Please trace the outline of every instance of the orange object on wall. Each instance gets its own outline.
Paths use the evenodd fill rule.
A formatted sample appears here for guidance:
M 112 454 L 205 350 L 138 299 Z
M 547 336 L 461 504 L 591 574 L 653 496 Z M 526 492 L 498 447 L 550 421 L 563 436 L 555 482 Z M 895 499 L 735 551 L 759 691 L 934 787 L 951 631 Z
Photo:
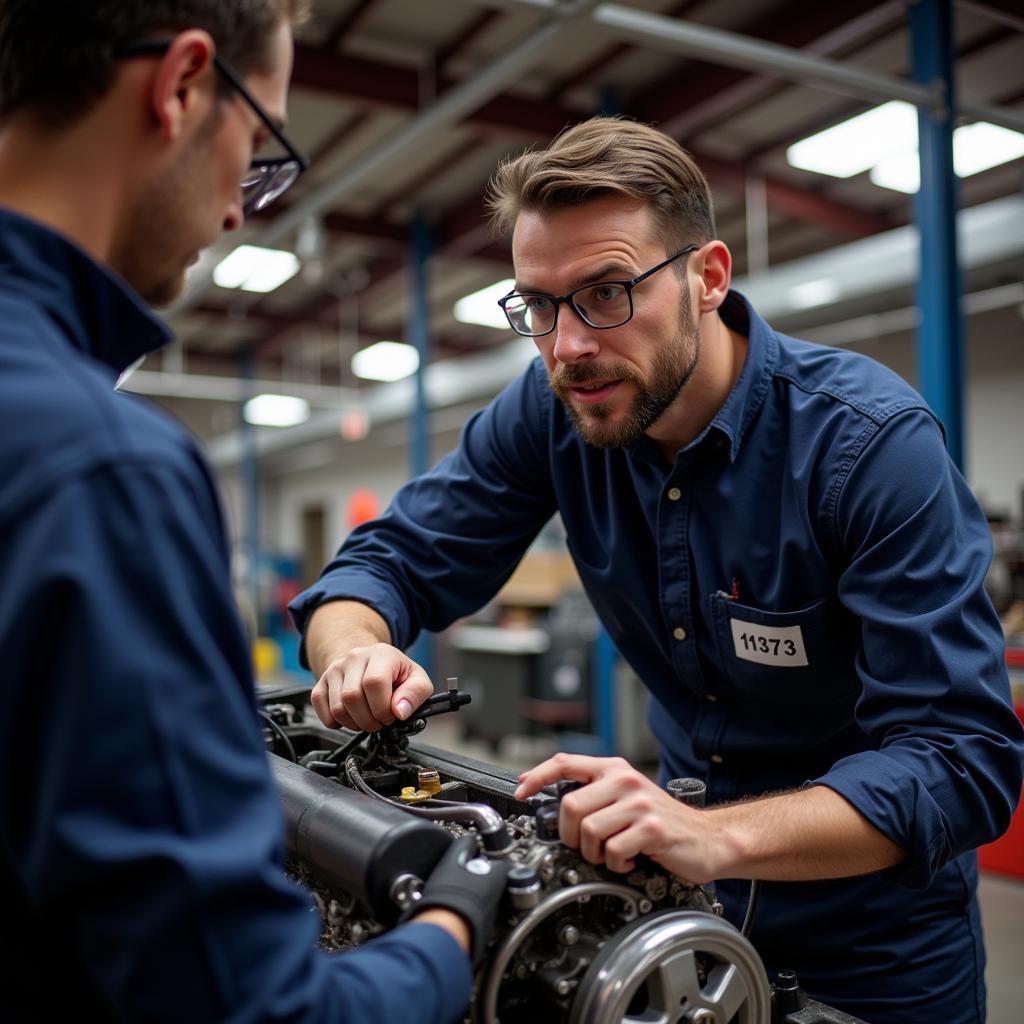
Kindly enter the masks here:
M 370 520 L 377 518 L 380 514 L 380 503 L 376 493 L 367 489 L 357 489 L 352 493 L 347 504 L 346 515 L 349 528 L 354 528 Z

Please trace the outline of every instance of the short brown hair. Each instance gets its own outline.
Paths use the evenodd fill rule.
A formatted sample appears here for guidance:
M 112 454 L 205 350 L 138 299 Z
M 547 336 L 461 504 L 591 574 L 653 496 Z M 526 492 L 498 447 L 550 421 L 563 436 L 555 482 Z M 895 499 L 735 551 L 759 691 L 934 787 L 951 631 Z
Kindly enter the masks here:
M 545 150 L 529 150 L 500 164 L 488 186 L 486 202 L 497 233 L 509 234 L 522 210 L 542 211 L 581 205 L 604 196 L 620 195 L 648 202 L 668 249 L 675 249 L 691 243 L 704 244 L 716 237 L 712 201 L 705 178 L 687 152 L 674 139 L 650 126 L 618 117 L 596 117 L 563 130 Z
M 119 49 L 128 43 L 196 28 L 210 32 L 220 55 L 243 75 L 270 70 L 270 41 L 277 26 L 285 20 L 298 25 L 309 15 L 310 0 L 0 0 L 0 124 L 20 110 L 32 110 L 47 123 L 58 127 L 72 124 L 108 92 L 112 82 Z

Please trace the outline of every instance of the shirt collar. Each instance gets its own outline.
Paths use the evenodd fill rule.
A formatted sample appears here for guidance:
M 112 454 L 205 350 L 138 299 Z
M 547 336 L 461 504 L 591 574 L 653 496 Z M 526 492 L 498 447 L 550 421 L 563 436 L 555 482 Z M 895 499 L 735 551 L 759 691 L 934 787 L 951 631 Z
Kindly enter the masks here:
M 130 286 L 110 270 L 99 263 L 72 241 L 48 227 L 5 208 L 0 208 L 0 279 L 15 282 L 20 294 L 39 304 L 60 326 L 73 346 L 101 361 L 119 373 L 142 356 L 168 343 L 172 336 L 165 324 L 154 315 Z
M 701 450 L 713 433 L 715 438 L 714 448 L 727 448 L 730 461 L 735 460 L 745 431 L 763 402 L 778 358 L 778 343 L 775 334 L 740 292 L 730 290 L 718 312 L 728 328 L 748 338 L 748 349 L 740 375 L 723 404 L 709 423 L 680 453 Z M 659 448 L 651 438 L 643 435 L 626 448 L 633 457 L 658 465 L 663 464 L 664 459 Z
M 774 332 L 756 312 L 746 298 L 739 292 L 730 289 L 719 311 L 720 317 L 728 328 L 748 338 L 748 349 L 740 375 L 722 406 L 709 425 L 722 433 L 728 441 L 730 461 L 734 461 L 746 430 L 763 403 L 775 368 L 778 362 L 778 341 Z

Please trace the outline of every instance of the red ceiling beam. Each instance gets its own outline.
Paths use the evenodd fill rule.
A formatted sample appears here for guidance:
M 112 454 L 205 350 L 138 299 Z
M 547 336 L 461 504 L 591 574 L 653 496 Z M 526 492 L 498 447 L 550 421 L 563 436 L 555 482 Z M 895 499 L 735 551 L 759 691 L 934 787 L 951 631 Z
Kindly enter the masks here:
M 349 33 L 359 19 L 375 4 L 377 0 L 357 0 L 353 7 L 338 19 L 325 38 L 322 44 L 325 48 L 335 50 L 338 46 Z
M 326 60 L 319 51 L 298 47 L 295 82 L 302 86 L 343 94 L 363 102 L 415 110 L 417 106 L 418 80 L 415 72 L 362 59 L 352 59 L 338 55 Z M 521 134 L 525 141 L 551 137 L 567 125 L 584 119 L 588 114 L 574 108 L 518 97 L 502 96 L 489 101 L 467 119 L 467 123 L 484 129 Z M 770 195 L 787 196 L 787 210 L 791 215 L 812 219 L 816 224 L 836 227 L 844 237 L 861 237 L 890 225 L 847 205 L 826 198 L 808 190 L 802 202 L 795 202 L 800 187 L 774 183 L 779 186 L 770 190 Z M 696 162 L 715 165 L 717 180 L 726 187 L 741 188 L 747 169 L 693 152 Z M 478 214 L 473 227 L 476 242 L 482 244 L 487 240 L 480 232 Z M 446 231 L 446 242 L 453 243 L 456 237 Z M 648 120 L 648 111 L 640 110 L 637 114 Z M 473 210 L 474 198 L 466 207 Z

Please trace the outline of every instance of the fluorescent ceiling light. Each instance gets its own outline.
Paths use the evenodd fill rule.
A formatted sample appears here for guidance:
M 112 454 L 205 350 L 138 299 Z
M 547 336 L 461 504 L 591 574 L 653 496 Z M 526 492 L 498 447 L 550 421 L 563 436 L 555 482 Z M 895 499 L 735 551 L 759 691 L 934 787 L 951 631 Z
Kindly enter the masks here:
M 798 142 L 787 148 L 787 159 L 791 166 L 836 177 L 847 178 L 867 170 L 889 155 L 917 148 L 917 107 L 903 101 L 890 101 Z
M 353 373 L 359 378 L 379 381 L 390 382 L 402 379 L 416 372 L 419 366 L 419 353 L 415 347 L 407 344 L 391 341 L 381 341 L 358 352 L 353 356 L 351 365 Z
M 787 149 L 787 159 L 792 166 L 836 177 L 846 178 L 868 170 L 869 178 L 875 185 L 908 193 L 919 190 L 918 128 L 916 107 L 903 101 L 891 101 L 798 142 Z M 1017 158 L 1024 156 L 1024 134 L 985 122 L 956 127 L 953 134 L 954 167 L 958 177 L 966 177 Z
M 1024 134 L 985 122 L 979 122 L 955 128 L 953 135 L 953 161 L 956 174 L 963 178 L 1024 156 Z M 911 194 L 916 193 L 920 186 L 920 167 L 917 149 L 888 157 L 870 170 L 869 177 L 875 185 Z
M 956 128 L 953 134 L 954 164 L 957 176 L 966 177 L 1021 157 L 1024 153 L 1024 134 L 986 122 L 978 122 Z
M 274 290 L 295 275 L 300 267 L 300 261 L 292 252 L 269 249 L 242 244 L 215 267 L 213 273 L 214 282 L 222 288 L 235 288 L 253 292 L 267 293 Z
M 514 280 L 506 279 L 457 300 L 454 305 L 454 316 L 460 322 L 506 330 L 510 330 L 509 324 L 502 310 L 497 303 L 498 299 L 509 293 L 514 287 Z
M 787 297 L 791 305 L 796 309 L 807 309 L 822 305 L 833 301 L 839 297 L 839 289 L 834 280 L 830 278 L 823 278 L 802 283 L 789 289 L 787 293 Z
M 294 426 L 304 422 L 309 418 L 310 410 L 308 402 L 298 397 L 275 394 L 260 394 L 247 401 L 243 408 L 243 418 L 250 424 L 261 426 L 284 427 Z
M 888 157 L 869 171 L 869 180 L 877 186 L 910 194 L 916 193 L 919 189 L 920 173 L 919 153 L 915 150 L 912 152 L 899 154 Z

